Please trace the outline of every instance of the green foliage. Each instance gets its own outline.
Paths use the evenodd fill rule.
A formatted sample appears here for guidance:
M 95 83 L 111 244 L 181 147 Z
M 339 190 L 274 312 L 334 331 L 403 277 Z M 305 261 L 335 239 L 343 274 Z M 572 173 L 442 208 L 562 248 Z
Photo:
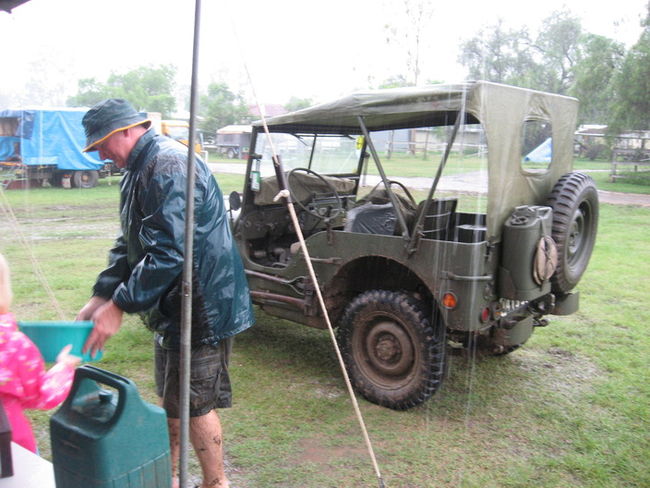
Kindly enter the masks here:
M 554 12 L 542 22 L 542 27 L 536 38 L 532 38 L 527 29 L 505 29 L 502 20 L 480 31 L 478 35 L 462 43 L 459 62 L 469 68 L 469 79 L 481 79 L 563 94 L 567 92 L 573 80 L 573 70 L 580 47 L 581 26 L 579 20 L 565 10 Z
M 212 83 L 208 86 L 207 93 L 200 96 L 200 114 L 203 118 L 200 124 L 200 128 L 205 131 L 214 132 L 218 129 L 227 125 L 239 123 L 243 122 L 248 114 L 248 110 L 241 95 L 233 93 L 225 83 Z
M 531 36 L 527 30 L 507 30 L 501 21 L 482 30 L 478 34 L 462 43 L 458 61 L 468 69 L 470 79 L 482 79 L 577 97 L 581 101 L 579 119 L 581 123 L 595 123 L 608 124 L 612 136 L 625 130 L 650 128 L 650 20 L 650 12 L 643 24 L 645 28 L 637 44 L 627 53 L 621 43 L 605 37 L 584 32 L 579 19 L 564 9 L 553 13 L 544 20 L 536 37 Z
M 622 65 L 625 52 L 624 46 L 620 43 L 602 36 L 591 34 L 584 34 L 580 41 L 579 59 L 574 68 L 574 82 L 569 90 L 569 94 L 579 99 L 580 103 L 579 121 L 583 123 L 606 123 L 609 113 L 613 95 L 613 89 L 612 85 L 615 75 Z
M 70 97 L 67 102 L 68 106 L 91 106 L 106 98 L 112 97 L 106 84 L 98 82 L 95 78 L 85 78 L 78 81 L 78 91 L 77 95 Z
M 385 80 L 379 85 L 379 89 L 385 89 L 403 87 L 412 86 L 406 79 L 405 75 L 395 75 Z
M 532 56 L 529 48 L 530 42 L 526 29 L 516 30 L 509 30 L 504 27 L 503 21 L 499 20 L 495 25 L 491 25 L 480 31 L 477 36 L 462 42 L 458 61 L 469 69 L 469 79 L 485 80 L 522 86 L 528 86 L 527 77 L 533 64 Z
M 650 193 L 650 171 L 632 172 L 617 172 L 622 178 L 617 178 L 615 182 L 611 181 L 610 171 L 600 172 L 590 173 L 596 183 L 599 190 L 637 194 L 646 194 Z M 611 168 L 608 164 L 607 169 Z
M 172 65 L 162 65 L 157 68 L 142 66 L 123 74 L 112 73 L 104 84 L 93 78 L 82 79 L 78 81 L 79 89 L 77 94 L 68 100 L 68 106 L 91 106 L 106 98 L 123 98 L 127 100 L 138 110 L 152 112 L 160 112 L 163 118 L 168 118 L 175 109 L 176 102 L 172 93 L 175 83 L 176 68 Z
M 614 81 L 614 97 L 613 110 L 609 123 L 609 131 L 613 134 L 619 133 L 624 130 L 632 130 L 636 129 L 645 130 L 650 129 L 650 3 L 648 3 L 648 11 L 646 19 L 643 23 L 644 29 L 638 41 L 627 54 L 621 68 Z
M 580 44 L 582 29 L 580 21 L 565 10 L 554 12 L 543 21 L 541 29 L 533 45 L 538 71 L 535 88 L 555 93 L 563 94 L 567 93 L 573 81 L 575 64 L 579 56 Z
M 313 105 L 313 101 L 309 98 L 305 98 L 291 97 L 290 99 L 284 106 L 285 109 L 290 112 L 298 110 L 309 107 L 309 106 Z

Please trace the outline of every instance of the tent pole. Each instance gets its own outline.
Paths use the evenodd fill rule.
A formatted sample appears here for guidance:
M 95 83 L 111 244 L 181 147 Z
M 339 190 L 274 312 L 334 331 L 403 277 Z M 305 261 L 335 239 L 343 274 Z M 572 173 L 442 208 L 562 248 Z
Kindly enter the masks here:
M 180 436 L 179 477 L 179 487 L 187 487 L 188 475 L 189 414 L 189 394 L 191 347 L 192 287 L 193 254 L 194 201 L 195 169 L 195 127 L 197 103 L 197 84 L 201 0 L 195 0 L 194 34 L 191 82 L 189 134 L 188 141 L 185 230 L 184 249 L 184 258 L 182 280 L 181 329 L 180 352 Z

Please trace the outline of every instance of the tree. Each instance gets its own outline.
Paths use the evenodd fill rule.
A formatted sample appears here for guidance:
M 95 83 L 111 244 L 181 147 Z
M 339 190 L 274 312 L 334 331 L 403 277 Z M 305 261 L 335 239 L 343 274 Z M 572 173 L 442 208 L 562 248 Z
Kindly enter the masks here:
M 646 18 L 642 21 L 643 30 L 639 40 L 629 51 L 625 57 L 621 68 L 614 79 L 613 86 L 614 100 L 612 114 L 609 121 L 609 132 L 614 134 L 619 133 L 623 130 L 645 130 L 650 129 L 650 2 L 648 2 Z
M 563 94 L 567 92 L 573 80 L 573 68 L 578 57 L 581 28 L 579 20 L 565 11 L 551 13 L 543 22 L 539 34 L 533 40 L 526 29 L 506 29 L 500 19 L 496 24 L 480 31 L 478 35 L 462 43 L 459 62 L 468 68 L 470 79 L 481 79 Z
M 78 91 L 77 95 L 70 97 L 67 102 L 67 106 L 92 106 L 102 100 L 111 97 L 107 86 L 99 82 L 94 78 L 83 78 L 78 81 Z
M 484 80 L 521 86 L 529 86 L 529 73 L 533 65 L 533 61 L 530 51 L 530 41 L 527 31 L 523 29 L 517 30 L 506 30 L 500 18 L 497 23 L 482 30 L 475 37 L 461 43 L 460 49 L 459 62 L 469 69 L 469 79 Z
M 613 81 L 616 73 L 620 70 L 625 54 L 625 48 L 621 43 L 599 35 L 584 34 L 579 43 L 580 47 L 579 58 L 573 69 L 573 83 L 568 92 L 572 96 L 580 99 L 579 123 L 593 123 L 606 124 L 610 112 L 613 93 Z
M 30 76 L 24 81 L 24 89 L 22 94 L 17 97 L 19 105 L 27 105 L 60 106 L 64 105 L 65 99 L 64 95 L 67 78 L 65 68 L 61 66 L 54 61 L 52 52 L 42 52 L 35 60 L 29 63 L 29 72 Z
M 401 45 L 405 50 L 406 58 L 406 70 L 409 74 L 408 79 L 409 85 L 417 85 L 419 81 L 419 77 L 421 73 L 420 60 L 420 54 L 424 45 L 424 35 L 433 15 L 433 3 L 427 0 L 403 0 L 399 14 L 402 18 L 401 24 L 388 24 L 384 26 L 387 33 L 386 42 L 388 45 L 393 44 Z
M 298 110 L 309 107 L 313 104 L 312 100 L 308 98 L 300 98 L 292 96 L 288 102 L 283 107 L 289 112 Z
M 535 78 L 535 88 L 553 93 L 566 94 L 573 82 L 575 65 L 579 57 L 580 45 L 582 30 L 580 21 L 565 10 L 554 12 L 543 21 L 541 29 L 533 45 L 536 56 L 536 64 L 538 68 Z
M 401 87 L 407 87 L 413 85 L 407 81 L 404 75 L 394 75 L 385 80 L 379 84 L 378 89 L 387 89 Z
M 105 83 L 98 82 L 95 78 L 87 78 L 79 80 L 79 93 L 68 100 L 68 106 L 91 106 L 106 98 L 123 98 L 129 101 L 137 110 L 161 113 L 163 118 L 167 118 L 174 112 L 176 104 L 175 98 L 172 94 L 175 83 L 176 68 L 171 65 L 162 65 L 157 68 L 149 67 L 140 67 L 122 74 L 111 74 Z
M 200 124 L 200 128 L 205 131 L 214 132 L 218 129 L 227 125 L 241 122 L 248 114 L 248 110 L 241 95 L 235 94 L 231 91 L 225 83 L 211 83 L 208 87 L 207 94 L 201 95 L 200 100 L 200 114 L 203 119 Z

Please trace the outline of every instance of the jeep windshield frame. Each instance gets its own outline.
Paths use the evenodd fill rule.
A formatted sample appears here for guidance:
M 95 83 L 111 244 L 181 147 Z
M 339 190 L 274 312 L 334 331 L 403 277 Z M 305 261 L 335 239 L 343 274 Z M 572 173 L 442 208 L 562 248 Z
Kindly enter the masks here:
M 499 241 L 502 226 L 514 207 L 524 204 L 543 204 L 545 197 L 562 174 L 571 171 L 573 156 L 573 129 L 576 123 L 578 102 L 574 98 L 482 81 L 457 84 L 402 88 L 355 93 L 334 101 L 267 119 L 266 125 L 270 133 L 342 135 L 347 137 L 364 136 L 364 129 L 371 138 L 373 132 L 424 127 L 452 126 L 459 117 L 462 124 L 481 124 L 485 131 L 488 148 L 487 228 L 489 241 Z M 553 129 L 553 159 L 544 173 L 533 173 L 522 170 L 520 141 L 524 121 L 531 118 L 542 118 L 550 121 Z M 258 121 L 251 124 L 258 134 L 263 130 L 263 123 Z M 381 162 L 374 158 L 381 173 Z M 364 161 L 360 157 L 359 170 Z M 386 183 L 385 174 L 381 179 Z
M 299 167 L 317 171 L 328 175 L 345 176 L 357 175 L 358 169 L 358 155 L 356 151 L 356 138 L 345 134 L 291 133 L 275 133 L 271 134 L 274 149 L 283 155 L 283 165 L 288 170 Z M 272 164 L 272 149 L 266 137 L 262 134 L 256 133 L 255 143 L 256 159 L 263 161 L 267 164 Z

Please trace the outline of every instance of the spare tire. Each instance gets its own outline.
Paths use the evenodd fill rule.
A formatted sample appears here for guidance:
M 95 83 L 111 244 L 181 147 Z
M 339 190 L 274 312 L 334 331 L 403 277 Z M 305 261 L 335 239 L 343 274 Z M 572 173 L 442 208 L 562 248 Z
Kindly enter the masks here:
M 598 196 L 596 187 L 592 178 L 582 173 L 572 172 L 562 176 L 555 185 L 546 202 L 553 210 L 552 236 L 557 246 L 558 262 L 556 270 L 551 279 L 552 290 L 557 293 L 566 293 L 573 289 L 578 283 L 586 269 L 594 247 L 597 230 L 598 216 Z

